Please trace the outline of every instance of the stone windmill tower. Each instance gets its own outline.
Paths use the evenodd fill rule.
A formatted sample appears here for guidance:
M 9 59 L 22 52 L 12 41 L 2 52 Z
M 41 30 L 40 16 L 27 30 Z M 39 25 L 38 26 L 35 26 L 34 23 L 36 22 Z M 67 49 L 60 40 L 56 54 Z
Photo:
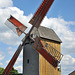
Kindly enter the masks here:
M 9 17 L 11 18 L 8 18 L 5 24 L 14 31 L 18 34 L 19 37 L 23 32 L 25 35 L 25 36 L 23 40 L 22 41 L 23 43 L 19 45 L 19 46 L 12 58 L 6 68 L 3 73 L 3 75 L 9 75 L 10 72 L 18 57 L 22 49 L 23 46 L 23 75 L 51 75 L 50 73 L 52 72 L 52 75 L 53 75 L 54 75 L 54 71 L 55 72 L 57 73 L 55 75 L 58 73 L 58 71 L 57 70 L 53 70 L 57 68 L 58 64 L 59 62 L 60 64 L 61 57 L 62 55 L 60 51 L 60 47 L 61 41 L 54 31 L 51 29 L 46 28 L 44 27 L 40 27 L 40 23 L 41 23 L 44 17 L 52 4 L 54 0 L 44 0 L 40 6 L 37 11 L 33 16 L 31 20 L 28 22 L 33 25 L 32 26 L 28 33 L 25 33 L 24 31 L 27 27 L 25 26 L 20 22 L 12 16 Z
M 23 56 L 24 54 L 23 59 L 24 60 L 23 63 L 24 63 L 23 66 L 23 71 L 24 75 L 30 75 L 28 74 L 35 75 L 61 75 L 61 71 L 58 70 L 58 67 L 56 67 L 56 69 L 40 54 L 32 47 L 33 43 L 32 41 L 28 41 L 28 39 L 26 43 L 25 44 L 23 52 L 24 50 L 23 54 L 24 52 Z M 34 29 L 32 32 L 33 36 L 36 36 L 34 35 L 39 34 L 40 38 L 40 40 L 42 43 L 45 49 L 52 55 L 59 60 L 61 59 L 61 53 L 60 55 L 61 51 L 61 42 L 62 42 L 55 32 L 54 31 L 54 30 L 41 26 L 38 28 L 38 34 L 37 31 L 36 33 Z

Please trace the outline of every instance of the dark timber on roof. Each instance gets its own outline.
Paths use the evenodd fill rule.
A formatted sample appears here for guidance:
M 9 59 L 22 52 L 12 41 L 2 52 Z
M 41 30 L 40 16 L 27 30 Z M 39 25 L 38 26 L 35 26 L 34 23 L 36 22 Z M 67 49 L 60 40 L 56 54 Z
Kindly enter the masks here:
M 42 38 L 55 41 L 61 43 L 62 43 L 62 42 L 55 32 L 54 31 L 54 30 L 46 27 L 40 26 L 38 29 L 41 39 Z
M 75 75 L 75 70 L 69 74 L 70 75 Z

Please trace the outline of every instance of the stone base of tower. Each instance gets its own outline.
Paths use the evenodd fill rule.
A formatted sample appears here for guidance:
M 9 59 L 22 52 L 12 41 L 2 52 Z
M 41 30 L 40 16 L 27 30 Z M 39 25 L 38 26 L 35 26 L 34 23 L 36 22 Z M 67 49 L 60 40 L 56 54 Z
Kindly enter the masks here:
M 25 45 L 23 49 L 23 75 L 39 75 L 39 53 L 35 50 L 32 48 L 32 43 L 29 43 Z

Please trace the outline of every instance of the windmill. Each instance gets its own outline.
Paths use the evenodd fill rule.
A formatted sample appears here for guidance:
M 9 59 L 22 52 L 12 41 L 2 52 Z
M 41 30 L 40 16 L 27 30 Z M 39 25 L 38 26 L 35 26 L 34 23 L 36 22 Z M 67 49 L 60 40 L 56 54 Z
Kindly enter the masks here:
M 47 12 L 52 4 L 54 0 L 44 0 L 36 12 L 32 18 L 29 22 L 31 25 L 32 23 L 32 26 L 29 32 L 27 33 L 24 32 L 24 29 L 25 31 L 27 27 L 25 26 L 20 22 L 12 16 L 11 15 L 9 19 L 7 19 L 6 24 L 9 28 L 16 32 L 18 35 L 19 36 L 23 33 L 26 35 L 23 39 L 22 41 L 23 43 L 19 45 L 19 46 L 12 58 L 6 68 L 3 73 L 3 75 L 9 75 L 10 72 L 18 57 L 22 49 L 22 47 L 26 46 L 27 43 L 31 43 L 31 45 L 30 46 L 37 51 L 37 53 L 41 54 L 55 69 L 57 67 L 59 62 L 60 62 L 62 54 L 56 50 L 52 47 L 51 46 L 52 50 L 55 50 L 55 55 L 57 55 L 57 57 L 55 57 L 55 56 L 50 53 L 52 52 L 48 52 L 44 47 L 41 41 L 40 42 L 39 32 L 38 34 L 38 29 L 40 25 L 40 24 L 42 21 Z M 35 33 L 36 31 L 35 35 L 32 33 L 34 29 Z M 29 59 L 27 61 L 29 64 Z M 33 75 L 32 73 L 31 75 Z

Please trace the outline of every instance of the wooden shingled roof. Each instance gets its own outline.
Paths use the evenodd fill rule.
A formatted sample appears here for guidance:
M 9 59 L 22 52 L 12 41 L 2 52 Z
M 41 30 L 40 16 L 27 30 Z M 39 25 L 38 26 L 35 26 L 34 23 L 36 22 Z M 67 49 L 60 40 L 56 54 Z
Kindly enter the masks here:
M 41 38 L 42 38 L 54 41 L 61 43 L 62 43 L 62 42 L 55 32 L 54 31 L 54 30 L 46 27 L 40 26 L 38 30 Z

